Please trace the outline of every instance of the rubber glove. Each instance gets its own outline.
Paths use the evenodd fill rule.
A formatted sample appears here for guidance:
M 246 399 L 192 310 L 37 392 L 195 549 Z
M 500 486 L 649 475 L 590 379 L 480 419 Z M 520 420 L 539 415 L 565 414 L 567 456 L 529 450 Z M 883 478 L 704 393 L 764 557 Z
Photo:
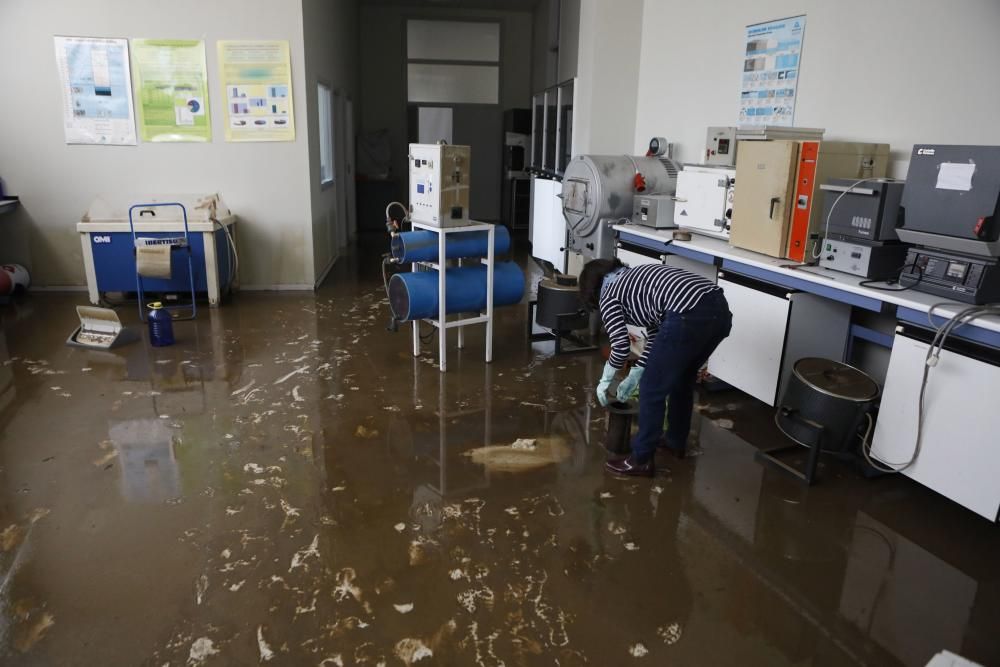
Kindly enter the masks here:
M 617 370 L 608 361 L 605 365 L 601 379 L 598 384 L 596 389 L 597 399 L 602 406 L 607 407 L 609 401 L 608 396 L 608 391 L 613 380 L 614 380 Z
M 643 367 L 634 366 L 630 371 L 626 377 L 622 380 L 617 389 L 617 400 L 621 402 L 626 402 L 631 399 L 637 390 L 644 370 Z

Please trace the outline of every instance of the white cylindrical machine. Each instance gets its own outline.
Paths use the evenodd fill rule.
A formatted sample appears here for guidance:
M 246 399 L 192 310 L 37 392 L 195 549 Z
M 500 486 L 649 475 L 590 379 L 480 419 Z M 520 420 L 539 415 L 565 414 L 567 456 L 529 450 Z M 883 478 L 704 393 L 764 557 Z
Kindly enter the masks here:
M 614 235 L 610 227 L 623 219 L 630 219 L 633 209 L 633 197 L 638 194 L 651 195 L 674 195 L 679 165 L 665 156 L 652 157 L 620 155 L 582 155 L 574 158 L 567 166 L 563 177 L 562 200 L 563 213 L 569 229 L 569 249 L 582 255 L 588 259 L 613 257 Z

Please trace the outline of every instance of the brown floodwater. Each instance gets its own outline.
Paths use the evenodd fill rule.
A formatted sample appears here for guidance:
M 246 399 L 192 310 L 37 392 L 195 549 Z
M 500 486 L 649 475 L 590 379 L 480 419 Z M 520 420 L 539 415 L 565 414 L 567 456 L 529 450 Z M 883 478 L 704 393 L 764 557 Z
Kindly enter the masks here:
M 689 458 L 662 460 L 655 479 L 619 480 L 602 471 L 604 415 L 591 396 L 603 363 L 598 354 L 552 356 L 552 343 L 526 343 L 524 305 L 499 311 L 494 364 L 483 364 L 483 333 L 472 328 L 461 352 L 451 342 L 448 374 L 438 373 L 434 352 L 412 358 L 409 328 L 389 334 L 377 264 L 345 260 L 317 294 L 244 294 L 217 310 L 202 309 L 196 322 L 176 323 L 177 345 L 153 349 L 144 340 L 107 353 L 65 347 L 82 294 L 34 294 L 0 310 L 0 663 L 16 665 L 180 665 L 293 664 L 318 665 L 922 665 L 943 648 L 986 664 L 1000 664 L 1000 537 L 996 526 L 904 478 L 865 479 L 840 462 L 824 461 L 819 485 L 809 488 L 753 460 L 756 448 L 781 443 L 767 408 L 733 391 L 700 395 Z M 122 307 L 122 319 L 136 327 L 134 307 Z

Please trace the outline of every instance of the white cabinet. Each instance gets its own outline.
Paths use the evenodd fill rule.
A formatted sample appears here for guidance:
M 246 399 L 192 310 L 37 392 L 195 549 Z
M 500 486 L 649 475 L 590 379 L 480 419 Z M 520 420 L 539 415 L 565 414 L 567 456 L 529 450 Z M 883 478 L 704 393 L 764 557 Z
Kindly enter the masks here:
M 532 178 L 531 183 L 531 207 L 529 221 L 529 236 L 532 246 L 532 256 L 551 263 L 558 271 L 563 272 L 567 270 L 565 253 L 567 229 L 565 220 L 563 216 L 561 195 L 562 181 L 538 178 Z
M 1000 468 L 1000 416 L 997 411 L 997 391 L 1000 386 L 1000 368 L 994 359 L 989 362 L 946 348 L 941 354 L 937 365 L 929 370 L 925 393 L 922 444 L 918 459 L 902 473 L 992 521 L 997 520 L 1000 503 L 1000 484 L 997 480 L 997 472 Z M 885 388 L 873 441 L 872 453 L 876 459 L 891 465 L 906 462 L 912 457 L 916 441 L 918 404 L 922 376 L 929 344 L 916 334 L 897 333 L 894 339 Z
M 733 316 L 732 333 L 720 345 L 709 360 L 708 369 L 712 375 L 771 406 L 775 406 L 794 363 L 804 357 L 822 357 L 839 361 L 843 359 L 850 330 L 850 306 L 807 293 L 791 291 L 737 276 L 720 273 L 717 283 L 723 289 Z

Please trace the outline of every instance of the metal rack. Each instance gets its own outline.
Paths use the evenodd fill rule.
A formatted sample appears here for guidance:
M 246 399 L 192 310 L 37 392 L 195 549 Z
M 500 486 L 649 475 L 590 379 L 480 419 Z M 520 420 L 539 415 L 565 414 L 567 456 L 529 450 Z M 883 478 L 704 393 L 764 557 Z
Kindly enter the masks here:
M 131 206 L 128 211 L 129 224 L 136 254 L 141 246 L 169 245 L 171 249 L 171 258 L 175 249 L 183 249 L 186 255 L 191 297 L 190 304 L 168 305 L 164 307 L 169 311 L 190 309 L 190 314 L 183 316 L 178 316 L 171 313 L 174 319 L 181 320 L 195 319 L 197 311 L 193 262 L 190 242 L 187 209 L 184 205 L 178 202 L 163 202 L 157 203 L 136 204 Z M 183 236 L 166 238 L 160 237 L 138 237 L 133 214 L 134 209 L 140 209 L 139 214 L 140 219 L 146 212 L 155 217 L 154 207 L 180 207 L 183 217 Z M 138 268 L 138 256 L 136 262 L 136 279 L 139 315 L 141 321 L 146 321 L 144 290 L 143 280 Z
M 439 333 L 439 370 L 444 373 L 447 369 L 447 329 L 458 328 L 458 349 L 464 348 L 464 326 L 484 323 L 486 327 L 485 358 L 486 363 L 492 363 L 493 344 L 494 278 L 495 256 L 495 228 L 493 224 L 473 222 L 467 225 L 451 227 L 437 227 L 425 223 L 411 222 L 412 228 L 430 231 L 438 234 L 438 262 L 414 262 L 411 266 L 414 273 L 422 268 L 436 270 L 438 274 L 439 315 L 437 319 L 426 319 L 428 323 L 437 328 Z M 487 278 L 486 313 L 470 317 L 447 321 L 446 288 L 445 271 L 447 267 L 446 242 L 448 234 L 483 231 L 488 233 L 488 255 L 480 260 L 487 268 Z M 413 320 L 413 354 L 418 357 L 421 353 L 420 324 L 422 320 Z

